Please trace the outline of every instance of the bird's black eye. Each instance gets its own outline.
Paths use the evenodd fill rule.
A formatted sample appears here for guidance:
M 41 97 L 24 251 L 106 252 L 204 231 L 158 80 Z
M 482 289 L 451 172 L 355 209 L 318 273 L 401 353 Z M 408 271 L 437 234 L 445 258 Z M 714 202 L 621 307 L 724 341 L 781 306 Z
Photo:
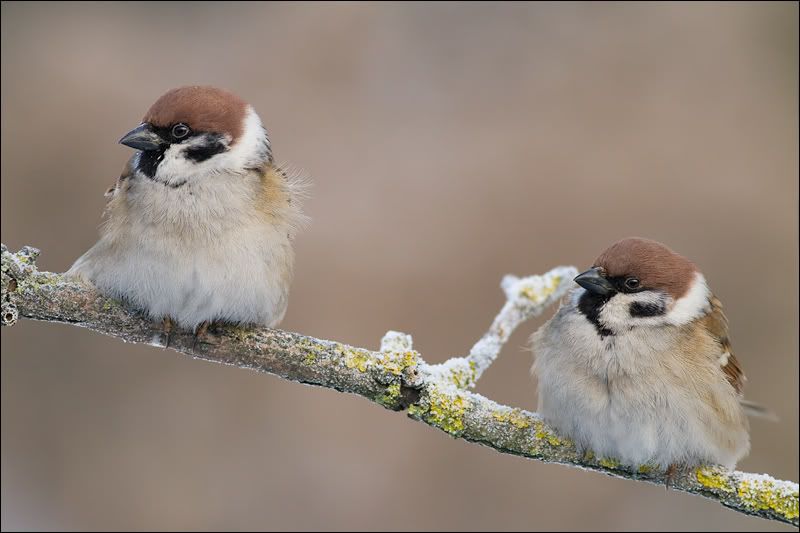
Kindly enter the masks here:
M 176 139 L 181 139 L 187 136 L 190 132 L 190 128 L 184 124 L 178 123 L 173 126 L 171 132 L 172 136 Z
M 640 280 L 634 277 L 630 277 L 626 279 L 625 280 L 624 284 L 627 289 L 632 290 L 636 290 L 640 288 Z

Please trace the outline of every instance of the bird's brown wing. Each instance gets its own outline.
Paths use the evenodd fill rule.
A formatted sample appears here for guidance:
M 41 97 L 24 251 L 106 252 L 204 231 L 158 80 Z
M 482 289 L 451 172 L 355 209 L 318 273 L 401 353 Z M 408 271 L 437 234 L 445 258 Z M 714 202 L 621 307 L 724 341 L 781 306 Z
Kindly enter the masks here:
M 302 213 L 302 203 L 307 196 L 308 187 L 310 180 L 304 173 L 269 163 L 261 167 L 253 170 L 259 173 L 261 181 L 261 193 L 257 200 L 257 208 L 272 220 L 279 220 L 287 225 L 289 238 L 293 238 L 298 231 L 307 225 L 309 219 Z
M 728 321 L 722 310 L 722 304 L 713 294 L 710 300 L 711 310 L 702 320 L 704 325 L 707 330 L 719 343 L 723 354 L 720 358 L 720 363 L 723 371 L 728 381 L 733 387 L 737 393 L 741 394 L 746 380 L 746 377 L 739 363 L 732 350 L 728 332 Z
M 732 350 L 728 333 L 728 321 L 722 310 L 722 304 L 713 294 L 710 301 L 711 311 L 701 320 L 707 330 L 719 343 L 723 354 L 719 359 L 724 375 L 739 396 L 739 401 L 746 414 L 776 422 L 779 418 L 770 410 L 754 402 L 746 400 L 742 397 L 742 392 L 746 379 L 744 372 Z

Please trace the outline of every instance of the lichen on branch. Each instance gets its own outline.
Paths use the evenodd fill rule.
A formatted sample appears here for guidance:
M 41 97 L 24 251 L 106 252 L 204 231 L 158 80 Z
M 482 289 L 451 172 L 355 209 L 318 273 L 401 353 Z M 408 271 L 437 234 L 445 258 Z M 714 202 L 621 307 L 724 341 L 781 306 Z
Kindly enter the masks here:
M 213 343 L 197 342 L 190 332 L 172 333 L 169 347 L 191 357 L 274 374 L 293 381 L 360 395 L 386 408 L 405 412 L 412 418 L 440 429 L 453 437 L 485 445 L 495 450 L 546 462 L 570 465 L 618 477 L 664 484 L 667 474 L 651 464 L 631 469 L 623 467 L 614 459 L 579 451 L 571 441 L 554 433 L 537 414 L 502 405 L 470 391 L 517 327 L 559 299 L 570 287 L 577 270 L 572 267 L 558 267 L 543 275 L 523 278 L 508 276 L 501 282 L 507 300 L 488 330 L 465 357 L 454 357 L 439 365 L 428 364 L 414 348 L 410 334 L 388 331 L 377 351 L 274 329 L 225 326 L 215 331 Z M 2 325 L 13 326 L 19 318 L 74 324 L 128 341 L 163 346 L 166 340 L 160 326 L 115 300 L 98 293 L 93 287 L 54 273 L 38 271 L 35 263 L 40 251 L 28 246 L 13 254 L 2 245 Z M 674 489 L 705 496 L 737 511 L 798 526 L 798 484 L 707 465 L 684 474 L 670 484 Z

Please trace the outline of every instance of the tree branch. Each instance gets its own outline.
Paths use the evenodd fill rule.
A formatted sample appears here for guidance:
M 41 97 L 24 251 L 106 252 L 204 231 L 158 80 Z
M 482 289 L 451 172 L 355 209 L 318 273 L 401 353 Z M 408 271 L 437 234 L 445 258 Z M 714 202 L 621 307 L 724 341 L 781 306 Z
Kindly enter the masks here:
M 515 328 L 559 299 L 570 288 L 577 271 L 571 267 L 559 267 L 541 276 L 518 278 L 509 275 L 501 283 L 508 299 L 486 334 L 473 347 L 468 356 L 453 358 L 439 365 L 428 365 L 413 348 L 410 335 L 390 331 L 382 340 L 379 352 L 274 329 L 227 326 L 216 331 L 213 343 L 196 343 L 192 333 L 173 333 L 169 347 L 191 357 L 271 373 L 290 380 L 359 395 L 392 410 L 407 410 L 409 416 L 458 438 L 488 446 L 505 453 L 602 472 L 613 476 L 662 484 L 666 483 L 665 472 L 645 464 L 636 469 L 623 468 L 614 459 L 579 453 L 572 442 L 553 433 L 537 414 L 498 404 L 470 390 L 495 359 Z M 20 318 L 66 323 L 87 328 L 131 342 L 163 346 L 165 339 L 160 327 L 115 300 L 99 294 L 94 288 L 54 273 L 37 271 L 35 260 L 40 252 L 28 246 L 13 254 L 2 245 L 2 325 L 12 325 Z M 675 489 L 704 496 L 742 513 L 798 525 L 798 484 L 766 476 L 726 470 L 716 466 L 703 466 L 680 477 L 670 485 Z

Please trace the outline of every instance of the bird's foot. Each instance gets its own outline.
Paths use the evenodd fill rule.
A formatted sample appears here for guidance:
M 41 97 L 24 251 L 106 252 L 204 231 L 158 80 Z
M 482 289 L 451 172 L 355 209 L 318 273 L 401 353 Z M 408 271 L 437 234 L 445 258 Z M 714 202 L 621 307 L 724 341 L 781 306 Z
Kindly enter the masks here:
M 168 348 L 170 344 L 171 336 L 173 329 L 173 323 L 170 317 L 168 316 L 162 320 L 162 332 L 165 338 L 164 345 L 164 349 Z
M 674 484 L 677 481 L 686 474 L 689 469 L 687 465 L 683 464 L 674 463 L 669 465 L 665 472 L 665 487 L 668 491 Z
M 199 343 L 211 345 L 218 345 L 216 337 L 213 333 L 216 328 L 216 323 L 209 321 L 205 321 L 196 327 L 194 334 L 194 338 L 192 347 L 193 351 Z

